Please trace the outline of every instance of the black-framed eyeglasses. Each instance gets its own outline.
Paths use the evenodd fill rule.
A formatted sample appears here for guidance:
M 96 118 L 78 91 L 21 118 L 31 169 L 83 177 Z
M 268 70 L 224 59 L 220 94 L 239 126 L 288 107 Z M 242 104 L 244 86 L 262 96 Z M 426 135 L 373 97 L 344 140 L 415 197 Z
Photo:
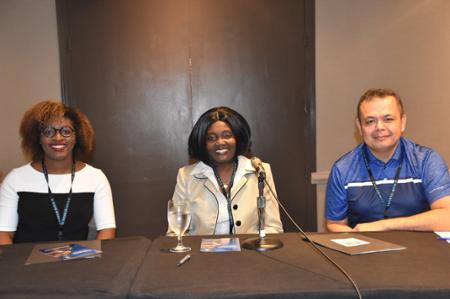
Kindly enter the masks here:
M 72 137 L 73 133 L 75 132 L 74 129 L 69 126 L 64 126 L 60 128 L 48 127 L 46 127 L 41 130 L 41 133 L 46 137 L 51 138 L 55 136 L 58 131 L 62 137 L 67 138 Z

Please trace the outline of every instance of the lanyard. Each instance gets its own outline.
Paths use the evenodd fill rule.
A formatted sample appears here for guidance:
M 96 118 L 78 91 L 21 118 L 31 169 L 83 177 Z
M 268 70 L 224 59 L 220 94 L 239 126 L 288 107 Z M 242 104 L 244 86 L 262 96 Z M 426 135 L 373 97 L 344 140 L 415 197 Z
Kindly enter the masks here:
M 72 185 L 74 180 L 75 174 L 75 161 L 73 161 L 71 171 L 71 185 L 68 197 L 66 201 L 62 217 L 57 206 L 52 192 L 49 185 L 48 171 L 45 164 L 44 159 L 42 159 L 42 167 L 47 184 L 48 188 L 48 192 L 53 209 L 59 225 L 58 238 L 59 241 L 61 241 L 63 237 L 63 227 L 65 223 L 67 217 L 68 211 L 70 205 L 72 193 Z
M 221 179 L 215 166 L 213 167 L 214 173 L 222 193 L 223 193 L 226 198 L 227 202 L 227 208 L 229 217 L 230 229 L 230 234 L 233 234 L 234 221 L 231 206 L 231 188 L 232 188 L 235 175 L 237 168 L 237 163 L 235 160 L 233 163 L 233 170 L 232 175 L 230 179 L 230 183 L 229 186 L 226 186 Z
M 374 177 L 369 165 L 366 151 L 364 149 L 363 152 L 364 162 L 369 175 L 370 179 L 379 198 L 385 207 L 384 212 L 384 219 L 388 218 L 387 212 L 391 205 L 392 200 L 397 186 L 403 162 L 403 158 L 402 160 L 396 171 L 396 173 L 390 194 L 386 203 L 377 185 Z

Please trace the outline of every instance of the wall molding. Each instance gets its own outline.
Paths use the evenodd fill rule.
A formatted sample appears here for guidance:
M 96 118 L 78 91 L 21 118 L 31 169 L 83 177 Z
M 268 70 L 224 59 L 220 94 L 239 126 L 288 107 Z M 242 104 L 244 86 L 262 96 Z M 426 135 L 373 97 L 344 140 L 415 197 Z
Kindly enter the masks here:
M 328 170 L 326 171 L 312 172 L 311 175 L 311 184 L 318 185 L 325 185 L 327 182 L 329 175 L 330 171 Z

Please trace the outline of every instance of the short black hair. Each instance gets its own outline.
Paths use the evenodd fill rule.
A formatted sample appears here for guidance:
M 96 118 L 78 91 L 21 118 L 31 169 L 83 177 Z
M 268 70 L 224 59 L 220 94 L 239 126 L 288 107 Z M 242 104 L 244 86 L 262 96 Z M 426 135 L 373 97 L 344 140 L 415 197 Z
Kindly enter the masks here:
M 360 112 L 361 106 L 363 102 L 369 101 L 376 97 L 379 98 L 384 98 L 390 96 L 394 97 L 398 106 L 400 111 L 400 115 L 403 116 L 404 114 L 404 108 L 403 103 L 399 95 L 394 91 L 390 89 L 386 88 L 374 88 L 367 90 L 360 98 L 357 107 L 357 116 L 359 121 L 361 122 L 360 116 Z
M 221 106 L 212 108 L 202 114 L 195 124 L 190 134 L 188 142 L 188 151 L 190 158 L 211 165 L 211 161 L 206 148 L 207 132 L 210 126 L 217 121 L 223 121 L 230 127 L 236 140 L 236 156 L 250 153 L 251 145 L 251 131 L 247 121 L 243 116 L 234 110 L 228 107 Z

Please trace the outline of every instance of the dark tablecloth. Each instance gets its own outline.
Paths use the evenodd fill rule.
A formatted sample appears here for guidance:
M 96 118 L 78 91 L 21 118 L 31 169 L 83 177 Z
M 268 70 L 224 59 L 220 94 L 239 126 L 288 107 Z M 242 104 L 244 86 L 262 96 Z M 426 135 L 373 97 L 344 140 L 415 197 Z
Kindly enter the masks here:
M 126 298 L 137 271 L 150 245 L 151 241 L 143 237 L 132 237 L 103 241 L 102 246 L 103 253 L 101 258 L 75 260 L 53 263 L 24 265 L 32 249 L 35 244 L 17 244 L 6 246 L 0 246 L 2 253 L 0 260 L 0 298 L 61 298 L 65 299 L 78 298 Z
M 130 298 L 357 298 L 356 293 L 345 276 L 312 249 L 309 244 L 301 239 L 298 234 L 289 233 L 276 236 L 284 242 L 284 248 L 263 253 L 243 249 L 239 252 L 213 253 L 199 253 L 201 237 L 184 237 L 185 244 L 192 247 L 191 260 L 179 268 L 175 263 L 185 255 L 169 253 L 166 249 L 174 246 L 176 242 L 174 238 L 160 237 L 154 241 L 136 277 L 130 293 Z M 437 239 L 434 233 L 404 232 L 363 233 L 365 235 L 406 246 L 407 250 L 386 252 L 355 256 L 351 256 L 325 248 L 322 249 L 346 270 L 358 284 L 364 298 L 450 298 L 450 244 Z M 249 236 L 240 236 L 241 243 Z

